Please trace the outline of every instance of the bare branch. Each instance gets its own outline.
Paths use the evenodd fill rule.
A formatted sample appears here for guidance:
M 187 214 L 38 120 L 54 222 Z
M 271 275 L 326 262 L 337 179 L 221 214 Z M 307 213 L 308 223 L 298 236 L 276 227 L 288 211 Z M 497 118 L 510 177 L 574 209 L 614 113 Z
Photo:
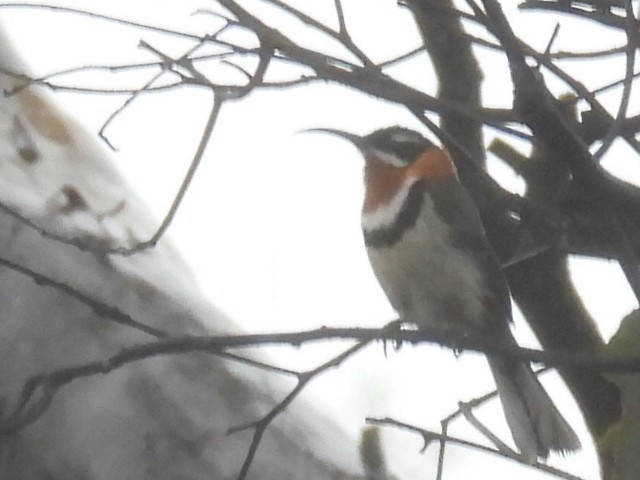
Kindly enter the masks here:
M 576 180 L 592 189 L 595 195 L 612 204 L 626 205 L 627 210 L 631 202 L 640 202 L 640 193 L 633 186 L 611 176 L 594 161 L 587 147 L 573 130 L 567 125 L 566 121 L 555 106 L 553 98 L 542 82 L 526 63 L 525 56 L 520 42 L 513 33 L 498 3 L 494 0 L 483 0 L 488 11 L 493 20 L 494 32 L 499 38 L 505 49 L 510 65 L 515 91 L 514 106 L 535 135 L 569 165 Z
M 98 135 L 112 150 L 117 151 L 117 149 L 108 138 L 105 133 L 105 131 L 116 117 L 121 113 L 136 99 L 151 88 L 153 84 L 165 74 L 167 67 L 163 65 L 158 73 L 157 73 L 143 85 L 141 89 L 135 91 L 126 99 L 124 103 L 109 115 L 99 130 Z
M 373 66 L 374 64 L 368 57 L 353 41 L 346 27 L 342 6 L 339 0 L 334 0 L 336 3 L 336 11 L 339 23 L 339 29 L 337 32 L 311 17 L 305 14 L 299 10 L 279 0 L 266 0 L 270 3 L 277 6 L 283 10 L 294 16 L 307 25 L 312 27 L 322 32 L 340 43 L 351 53 L 365 65 Z
M 152 357 L 197 352 L 218 354 L 229 349 L 261 345 L 287 344 L 297 346 L 306 343 L 331 339 L 356 340 L 360 346 L 374 340 L 419 343 L 425 342 L 441 344 L 457 351 L 465 350 L 494 353 L 524 360 L 540 362 L 556 366 L 578 366 L 588 370 L 627 373 L 640 372 L 640 354 L 630 355 L 607 355 L 603 353 L 543 350 L 507 346 L 493 338 L 482 338 L 434 329 L 408 330 L 399 331 L 394 328 L 373 329 L 361 328 L 322 328 L 300 332 L 223 336 L 178 336 L 154 342 L 127 347 L 111 357 L 36 375 L 28 380 L 22 390 L 19 401 L 12 411 L 8 413 L 0 423 L 0 435 L 6 435 L 22 427 L 25 423 L 38 417 L 45 409 L 40 410 L 43 402 L 48 403 L 59 389 L 73 381 L 84 377 L 109 373 L 125 365 Z M 334 360 L 335 365 L 350 355 L 345 353 Z M 34 401 L 33 397 L 38 389 L 42 390 L 41 397 Z M 300 374 L 300 379 L 312 374 L 308 372 Z M 334 365 L 324 364 L 324 369 Z M 27 409 L 28 404 L 36 405 Z
M 553 45 L 556 39 L 560 29 L 560 23 L 556 23 L 554 29 L 545 49 L 543 53 L 543 58 L 548 59 L 550 56 L 550 52 Z M 541 65 L 540 60 L 538 63 L 538 67 Z
M 459 410 L 463 416 L 467 421 L 471 425 L 496 447 L 498 451 L 505 453 L 507 456 L 518 455 L 518 453 L 511 448 L 505 443 L 479 420 L 473 413 L 471 406 L 465 402 L 458 402 Z
M 626 21 L 624 17 L 615 14 L 609 11 L 605 12 L 597 10 L 591 10 L 572 5 L 571 2 L 567 3 L 563 2 L 543 0 L 527 0 L 518 6 L 522 9 L 537 9 L 542 10 L 563 12 L 574 16 L 594 21 L 603 25 L 621 29 L 625 29 Z M 611 4 L 610 0 L 607 3 Z
M 269 425 L 274 421 L 276 417 L 286 409 L 300 393 L 306 385 L 323 373 L 330 369 L 337 367 L 357 352 L 362 349 L 370 343 L 370 341 L 364 341 L 354 345 L 336 357 L 321 365 L 312 370 L 298 374 L 298 383 L 294 389 L 279 403 L 261 419 L 244 425 L 233 427 L 228 430 L 230 434 L 249 429 L 254 429 L 254 433 L 253 438 L 237 479 L 240 480 L 245 480 L 262 438 Z
M 580 477 L 575 476 L 563 471 L 539 462 L 532 465 L 528 463 L 518 454 L 510 450 L 505 451 L 484 446 L 480 444 L 459 438 L 441 434 L 430 430 L 421 428 L 390 418 L 366 418 L 367 423 L 379 426 L 389 426 L 409 431 L 420 435 L 425 439 L 437 439 L 445 442 L 462 446 L 515 461 L 522 465 L 548 473 L 567 480 L 584 480 Z
M 32 269 L 16 263 L 5 258 L 0 257 L 0 265 L 4 266 L 14 271 L 33 279 L 36 284 L 50 287 L 62 292 L 88 306 L 100 317 L 104 317 L 113 322 L 130 327 L 158 338 L 168 338 L 168 333 L 162 330 L 144 324 L 134 319 L 128 314 L 124 312 L 117 307 L 103 302 L 82 292 L 68 284 L 39 273 Z
M 594 161 L 599 161 L 604 154 L 610 147 L 614 140 L 620 135 L 623 123 L 627 113 L 633 80 L 635 60 L 635 54 L 638 43 L 637 26 L 630 0 L 626 0 L 627 22 L 626 33 L 627 37 L 626 60 L 625 76 L 623 90 L 617 114 L 613 122 L 610 126 L 607 134 L 603 140 L 600 148 L 593 155 Z
M 194 177 L 212 133 L 216 122 L 223 104 L 223 100 L 214 94 L 213 105 L 198 146 L 188 170 L 172 203 L 160 226 L 151 238 L 145 241 L 139 243 L 130 248 L 116 248 L 110 249 L 108 253 L 113 253 L 128 256 L 148 248 L 155 246 L 168 228 L 176 214 L 179 207 Z
M 83 9 L 78 9 L 47 4 L 19 3 L 6 3 L 0 5 L 0 9 L 15 9 L 24 10 L 29 9 L 42 10 L 77 15 L 102 20 L 137 29 L 155 32 L 197 41 L 201 39 L 200 35 L 169 29 L 127 20 L 108 15 L 91 12 Z
M 627 46 L 623 46 L 599 50 L 580 52 L 558 51 L 550 53 L 551 58 L 560 60 L 565 59 L 591 59 L 600 57 L 604 57 L 617 55 L 625 53 Z

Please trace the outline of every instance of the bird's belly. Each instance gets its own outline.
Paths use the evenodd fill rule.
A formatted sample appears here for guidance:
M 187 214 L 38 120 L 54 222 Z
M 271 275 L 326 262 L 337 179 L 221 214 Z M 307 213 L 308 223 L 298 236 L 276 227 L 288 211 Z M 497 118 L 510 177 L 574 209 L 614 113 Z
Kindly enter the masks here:
M 483 278 L 473 259 L 460 250 L 451 245 L 449 228 L 435 212 L 431 203 L 427 202 L 413 227 L 408 229 L 394 245 L 368 249 L 369 259 L 375 273 L 392 306 L 397 310 L 403 320 L 413 322 L 419 325 L 441 328 L 453 328 L 457 325 L 463 325 L 467 328 L 482 325 L 485 306 L 486 293 L 483 287 Z

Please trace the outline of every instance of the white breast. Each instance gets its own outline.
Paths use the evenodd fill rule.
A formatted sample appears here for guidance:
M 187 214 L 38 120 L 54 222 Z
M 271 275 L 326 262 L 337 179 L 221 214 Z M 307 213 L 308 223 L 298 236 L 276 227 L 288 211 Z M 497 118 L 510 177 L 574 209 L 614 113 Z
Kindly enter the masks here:
M 471 257 L 451 245 L 450 229 L 436 212 L 430 194 L 424 195 L 424 204 L 415 225 L 407 230 L 399 241 L 389 246 L 367 248 L 370 262 L 377 277 L 391 304 L 405 320 L 421 325 L 445 327 L 450 327 L 460 323 L 477 325 L 481 324 L 484 307 L 484 291 L 482 274 Z M 363 217 L 363 229 L 369 223 Z

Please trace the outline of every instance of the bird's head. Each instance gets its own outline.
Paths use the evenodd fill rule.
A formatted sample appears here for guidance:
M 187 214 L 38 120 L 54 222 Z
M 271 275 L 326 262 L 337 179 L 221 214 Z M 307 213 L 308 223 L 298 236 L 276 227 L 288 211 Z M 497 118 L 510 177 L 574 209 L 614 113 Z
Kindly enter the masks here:
M 446 153 L 417 131 L 398 126 L 394 126 L 377 130 L 367 135 L 363 136 L 337 129 L 321 128 L 305 130 L 307 132 L 325 133 L 337 136 L 347 140 L 359 149 L 368 165 L 378 164 L 408 171 L 414 167 L 412 173 L 417 173 L 416 169 L 420 171 L 421 176 L 434 178 L 439 176 L 456 175 L 455 167 Z M 419 168 L 414 168 L 417 163 L 421 164 Z
M 368 135 L 362 136 L 336 129 L 314 129 L 315 132 L 332 134 L 347 140 L 357 147 L 365 159 L 364 177 L 365 193 L 362 209 L 362 226 L 365 233 L 375 231 L 394 231 L 401 232 L 404 226 L 412 224 L 417 217 L 422 199 L 421 192 L 433 182 L 457 180 L 456 169 L 448 153 L 431 142 L 418 132 L 398 126 L 394 126 L 374 131 Z
M 457 171 L 448 153 L 434 144 L 417 131 L 398 126 L 394 126 L 377 130 L 367 135 L 362 136 L 336 129 L 314 129 L 306 131 L 335 135 L 347 140 L 357 147 L 365 159 L 365 187 L 366 191 L 364 211 L 371 211 L 388 202 L 399 192 L 417 181 L 427 181 L 450 177 L 457 178 Z
M 410 165 L 417 160 L 424 151 L 435 147 L 433 143 L 418 132 L 399 126 L 395 126 L 377 130 L 367 135 L 362 136 L 336 129 L 322 128 L 305 130 L 308 132 L 314 132 L 331 134 L 347 140 L 357 147 L 368 162 L 380 161 L 389 165 L 401 168 Z

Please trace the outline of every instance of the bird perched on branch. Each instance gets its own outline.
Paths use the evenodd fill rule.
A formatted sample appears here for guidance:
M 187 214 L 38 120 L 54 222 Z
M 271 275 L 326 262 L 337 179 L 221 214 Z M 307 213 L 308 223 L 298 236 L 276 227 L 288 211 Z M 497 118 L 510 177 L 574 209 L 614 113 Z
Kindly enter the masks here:
M 512 317 L 509 291 L 501 266 L 487 239 L 476 207 L 458 178 L 455 166 L 447 152 L 436 146 L 417 132 L 401 127 L 390 127 L 362 136 L 331 129 L 312 130 L 337 135 L 352 142 L 365 158 L 365 196 L 362 211 L 362 226 L 370 263 L 388 299 L 403 320 L 420 326 L 450 330 L 463 334 L 486 336 L 514 347 L 518 346 L 508 327 Z M 546 457 L 550 450 L 564 452 L 580 448 L 579 439 L 555 406 L 527 363 L 495 354 L 487 354 L 508 424 L 517 447 L 529 463 L 535 462 L 537 457 Z

